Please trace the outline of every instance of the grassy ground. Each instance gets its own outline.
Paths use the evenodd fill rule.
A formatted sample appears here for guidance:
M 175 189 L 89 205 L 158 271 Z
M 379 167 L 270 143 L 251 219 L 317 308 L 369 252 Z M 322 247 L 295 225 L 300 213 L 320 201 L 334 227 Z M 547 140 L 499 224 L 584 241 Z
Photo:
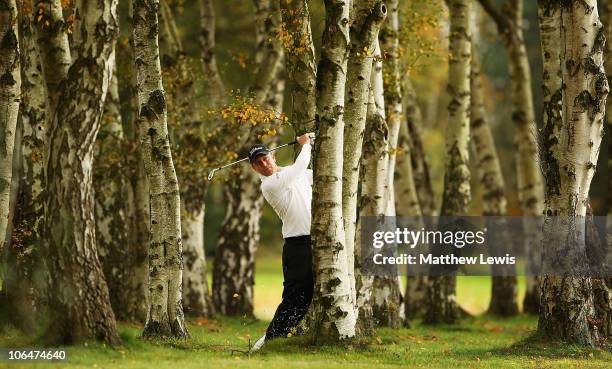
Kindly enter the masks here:
M 0 362 L 0 367 L 45 368 L 208 368 L 358 368 L 424 367 L 441 368 L 610 368 L 612 354 L 598 350 L 588 350 L 566 345 L 545 343 L 529 338 L 536 325 L 536 318 L 524 316 L 512 319 L 500 319 L 484 316 L 464 320 L 457 326 L 430 327 L 417 324 L 411 329 L 379 329 L 370 343 L 366 345 L 342 347 L 313 347 L 302 337 L 276 340 L 267 344 L 262 351 L 248 356 L 236 350 L 245 350 L 250 342 L 261 336 L 279 300 L 281 279 L 278 259 L 260 261 L 256 277 L 256 313 L 262 320 L 252 321 L 244 319 L 190 320 L 188 325 L 191 336 L 190 340 L 161 340 L 149 341 L 140 339 L 141 327 L 136 325 L 119 324 L 124 346 L 114 349 L 98 344 L 84 344 L 67 348 L 69 358 L 68 362 L 47 364 L 29 363 L 10 365 Z M 458 288 L 461 305 L 475 314 L 486 309 L 490 281 L 486 278 L 460 278 Z M 36 347 L 35 343 L 14 330 L 0 335 L 0 347 Z

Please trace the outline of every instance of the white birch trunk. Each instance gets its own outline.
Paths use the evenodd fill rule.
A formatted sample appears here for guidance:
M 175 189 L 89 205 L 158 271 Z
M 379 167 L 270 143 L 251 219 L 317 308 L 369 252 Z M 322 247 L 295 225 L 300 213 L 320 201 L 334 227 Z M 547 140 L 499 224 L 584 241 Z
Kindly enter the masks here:
M 464 0 L 447 0 L 450 13 L 450 29 L 449 46 L 450 50 L 449 65 L 449 78 L 448 89 L 450 96 L 450 101 L 448 106 L 449 118 L 446 136 L 445 173 L 444 188 L 441 216 L 451 216 L 466 215 L 471 198 L 470 184 L 469 149 L 470 64 L 471 58 L 471 2 Z M 428 298 L 429 304 L 424 321 L 430 324 L 437 324 L 442 322 L 455 323 L 459 317 L 459 308 L 456 301 L 456 277 L 452 275 L 429 278 Z
M 570 1 L 561 5 L 561 62 L 562 94 L 562 125 L 549 128 L 556 139 L 547 139 L 544 144 L 546 159 L 546 220 L 544 226 L 544 267 L 550 263 L 556 266 L 563 264 L 574 272 L 581 273 L 585 267 L 585 230 L 589 188 L 594 174 L 600 147 L 608 85 L 603 65 L 603 52 L 605 40 L 602 24 L 599 20 L 596 1 Z M 597 325 L 591 325 L 595 315 L 591 279 L 587 274 L 564 276 L 545 274 L 541 282 L 541 302 L 538 331 L 546 336 L 590 346 L 600 344 Z M 553 256 L 563 254 L 560 260 Z
M 13 166 L 13 153 L 15 145 L 15 136 L 17 119 L 21 97 L 20 52 L 19 48 L 17 19 L 18 13 L 15 0 L 3 0 L 0 6 L 0 59 L 0 255 L 4 252 L 10 206 L 10 196 Z
M 159 32 L 157 15 L 159 7 L 159 0 L 135 0 L 133 16 L 134 42 L 139 108 L 138 122 L 141 140 L 141 151 L 149 184 L 151 216 L 151 241 L 149 251 L 149 304 L 143 336 L 164 336 L 187 337 L 188 333 L 185 325 L 182 306 L 182 273 L 183 267 L 181 233 L 179 188 L 170 150 L 168 135 L 166 103 L 161 78 L 161 69 L 157 36 Z
M 97 338 L 113 345 L 121 342 L 116 330 L 115 317 L 110 305 L 107 286 L 98 257 L 95 240 L 94 201 L 92 194 L 91 171 L 93 155 L 93 146 L 99 127 L 104 104 L 114 65 L 114 45 L 118 30 L 116 10 L 116 1 L 109 0 L 102 2 L 82 2 L 79 7 L 83 15 L 80 31 L 82 40 L 75 52 L 72 64 L 59 1 L 38 1 L 37 6 L 42 11 L 37 18 L 38 42 L 46 85 L 48 99 L 47 104 L 45 161 L 46 193 L 45 212 L 46 258 L 51 276 L 49 299 L 51 325 L 47 331 L 48 340 L 52 342 L 74 342 Z
M 317 83 L 317 138 L 315 142 L 313 167 L 314 175 L 311 235 L 313 239 L 313 257 L 315 277 L 314 296 L 312 306 L 315 318 L 311 332 L 317 342 L 336 342 L 340 340 L 349 339 L 355 336 L 355 313 L 351 295 L 348 266 L 348 257 L 345 245 L 344 225 L 342 218 L 342 180 L 344 113 L 344 104 L 347 64 L 349 52 L 349 14 L 351 6 L 350 1 L 341 1 L 327 0 L 325 4 L 326 8 L 326 18 L 322 41 L 322 53 L 318 68 Z
M 482 203 L 484 216 L 507 216 L 507 202 L 503 177 L 500 164 L 491 130 L 490 121 L 484 105 L 484 93 L 482 85 L 481 70 L 476 45 L 479 40 L 479 30 L 475 26 L 472 43 L 470 124 L 471 146 L 475 156 L 476 172 L 482 187 Z M 491 296 L 488 312 L 495 315 L 504 316 L 513 316 L 519 314 L 517 297 L 518 291 L 514 267 L 509 266 L 493 265 L 491 269 L 493 274 Z M 494 255 L 503 255 L 509 251 L 506 245 L 512 244 L 508 234 L 499 234 L 499 239 L 489 246 L 490 252 Z M 495 222 L 504 222 L 499 217 Z
M 345 118 L 343 152 L 342 205 L 345 234 L 345 244 L 348 260 L 349 277 L 351 288 L 351 296 L 356 309 L 355 313 L 358 317 L 358 309 L 356 303 L 355 274 L 355 256 L 358 252 L 354 247 L 361 247 L 355 241 L 357 218 L 357 194 L 360 172 L 361 150 L 366 122 L 367 107 L 369 96 L 370 75 L 372 68 L 372 58 L 374 54 L 380 28 L 386 17 L 387 9 L 383 3 L 369 0 L 354 2 L 351 16 L 350 37 L 351 41 L 349 59 L 347 67 L 345 106 Z

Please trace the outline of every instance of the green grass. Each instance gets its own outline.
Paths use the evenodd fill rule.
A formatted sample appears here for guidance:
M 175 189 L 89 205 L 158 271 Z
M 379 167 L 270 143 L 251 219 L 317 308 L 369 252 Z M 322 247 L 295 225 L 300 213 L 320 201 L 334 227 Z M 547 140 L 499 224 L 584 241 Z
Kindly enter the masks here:
M 537 323 L 535 317 L 521 316 L 511 319 L 500 319 L 484 315 L 463 320 L 459 325 L 431 327 L 415 323 L 411 329 L 378 329 L 370 343 L 341 347 L 323 347 L 311 346 L 305 337 L 295 337 L 268 342 L 262 351 L 249 355 L 234 350 L 246 350 L 249 342 L 261 336 L 280 298 L 281 286 L 280 264 L 278 259 L 263 259 L 258 265 L 256 276 L 256 313 L 260 320 L 220 318 L 216 320 L 188 320 L 188 327 L 191 337 L 187 340 L 144 340 L 140 338 L 141 326 L 123 323 L 119 325 L 123 346 L 114 349 L 97 343 L 83 344 L 67 348 L 69 359 L 67 363 L 26 363 L 5 367 L 14 368 L 240 368 L 386 368 L 407 367 L 448 368 L 609 368 L 612 354 L 599 350 L 593 350 L 557 343 L 545 343 L 531 337 Z M 460 277 L 458 283 L 459 302 L 469 311 L 478 312 L 486 309 L 491 279 L 484 277 Z M 36 343 L 16 331 L 0 333 L 0 347 L 36 347 Z

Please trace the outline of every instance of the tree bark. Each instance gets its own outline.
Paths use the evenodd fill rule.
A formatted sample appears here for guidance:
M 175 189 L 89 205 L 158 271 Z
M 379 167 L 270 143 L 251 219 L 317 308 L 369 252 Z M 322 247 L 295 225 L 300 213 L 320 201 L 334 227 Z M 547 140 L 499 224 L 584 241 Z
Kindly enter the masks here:
M 292 116 L 291 120 L 296 136 L 315 131 L 316 102 L 315 97 L 316 73 L 315 55 L 310 22 L 310 15 L 307 0 L 281 0 L 280 4 L 284 36 L 282 40 L 286 56 L 286 68 L 288 76 Z
M 435 200 L 431 178 L 429 172 L 429 165 L 422 140 L 422 134 L 421 130 L 423 123 L 421 112 L 416 99 L 416 95 L 412 83 L 408 77 L 404 81 L 404 89 L 406 122 L 411 150 L 410 160 L 412 164 L 414 183 L 421 211 L 424 216 L 433 216 L 437 215 Z
M 129 260 L 129 250 L 126 246 L 129 231 L 125 203 L 128 174 L 124 166 L 123 153 L 124 139 L 119 104 L 117 73 L 115 67 L 107 96 L 99 134 L 94 147 L 93 181 L 95 190 L 96 241 L 100 258 L 109 290 L 111 304 L 117 319 L 125 319 L 126 315 L 124 309 L 130 282 L 129 275 L 131 267 Z
M 160 336 L 188 337 L 188 333 L 184 321 L 181 290 L 183 265 L 180 214 L 180 200 L 178 182 L 174 168 L 168 135 L 166 103 L 162 85 L 158 43 L 157 36 L 159 32 L 158 20 L 159 0 L 135 0 L 134 4 L 133 29 L 139 108 L 138 121 L 141 143 L 141 151 L 145 166 L 150 193 L 151 239 L 149 250 L 149 303 L 143 337 Z
M 139 149 L 140 139 L 136 122 L 138 111 L 138 105 L 136 73 L 134 68 L 133 35 L 130 33 L 129 44 L 118 43 L 118 56 L 117 71 L 119 83 L 120 108 L 122 128 L 124 138 L 123 147 L 123 158 L 128 178 L 126 198 L 126 208 L 128 227 L 130 231 L 127 235 L 127 245 L 129 261 L 128 276 L 129 283 L 123 287 L 129 289 L 125 294 L 124 305 L 117 313 L 119 319 L 145 323 L 148 303 L 148 248 L 150 232 L 150 219 L 149 190 L 142 155 Z M 133 8 L 130 1 L 129 9 Z M 130 13 L 130 24 L 132 18 Z
M 110 305 L 108 289 L 99 260 L 95 240 L 94 202 L 92 190 L 91 171 L 93 156 L 93 145 L 99 129 L 102 112 L 115 61 L 114 46 L 118 31 L 116 1 L 110 0 L 105 2 L 92 3 L 85 1 L 79 4 L 83 19 L 79 31 L 83 33 L 72 62 L 59 1 L 39 1 L 36 7 L 42 11 L 37 18 L 38 42 L 47 89 L 47 144 L 45 150 L 45 169 L 47 197 L 45 203 L 45 231 L 47 246 L 47 259 L 51 276 L 49 299 L 51 325 L 46 335 L 48 341 L 58 343 L 70 343 L 91 339 L 99 339 L 113 345 L 120 342 L 116 328 L 115 317 Z
M 517 157 L 517 179 L 519 203 L 523 215 L 529 217 L 542 215 L 543 207 L 543 185 L 537 159 L 538 152 L 535 131 L 535 118 L 531 88 L 531 76 L 522 29 L 523 7 L 523 1 L 507 0 L 504 4 L 501 12 L 496 8 L 491 0 L 478 0 L 496 23 L 498 31 L 506 45 L 508 56 L 508 62 L 513 110 L 512 119 L 517 129 L 516 133 Z M 534 266 L 539 262 L 533 259 L 538 254 L 532 249 L 537 249 L 537 225 L 532 222 L 526 221 L 524 226 L 526 234 L 524 246 L 527 252 L 529 265 Z M 536 313 L 537 309 L 538 292 L 536 287 L 537 283 L 533 277 L 527 277 L 527 291 L 524 307 L 527 312 Z
M 4 250 L 3 267 L 4 272 L 0 302 L 0 309 L 3 313 L 2 318 L 10 320 L 18 324 L 20 328 L 27 332 L 33 332 L 38 325 L 44 301 L 46 270 L 42 255 L 41 243 L 43 220 L 43 202 L 42 194 L 43 182 L 43 166 L 45 103 L 44 81 L 40 72 L 41 68 L 32 22 L 32 12 L 20 7 L 18 11 L 19 23 L 19 39 L 21 70 L 21 99 L 19 119 L 21 119 L 21 169 L 12 176 L 19 181 L 14 214 L 12 221 L 13 227 L 10 242 Z
M 479 31 L 476 25 L 473 33 L 471 71 L 471 86 L 470 123 L 471 145 L 474 152 L 477 172 L 482 188 L 482 196 L 483 216 L 503 217 L 507 215 L 507 200 L 505 194 L 505 187 L 501 168 L 484 102 L 484 95 L 479 58 L 475 46 L 479 40 Z M 488 310 L 490 314 L 501 316 L 513 316 L 519 313 L 518 302 L 517 280 L 515 270 L 511 265 L 492 265 L 491 270 L 493 274 L 492 281 L 491 299 Z M 502 230 L 503 234 L 498 235 L 499 239 L 493 244 L 488 245 L 491 255 L 504 255 L 509 251 L 507 246 L 512 244 L 508 234 Z M 504 222 L 503 218 L 495 218 L 493 222 Z
M 396 170 L 396 186 L 403 186 L 403 190 L 395 190 L 399 197 L 396 202 L 403 205 L 397 211 L 399 215 L 421 216 L 433 216 L 437 214 L 433 189 L 429 172 L 429 166 L 422 142 L 421 127 L 423 123 L 420 109 L 417 103 L 414 89 L 409 78 L 404 78 L 404 99 L 406 122 L 400 127 L 399 146 L 402 152 L 398 154 L 398 162 Z M 422 315 L 426 309 L 426 296 L 428 281 L 428 276 L 408 276 L 404 300 L 406 323 L 409 324 L 409 319 Z M 421 228 L 417 224 L 417 229 Z M 412 187 L 409 181 L 413 183 Z M 405 165 L 402 160 L 406 161 Z
M 347 64 L 349 53 L 349 23 L 350 1 L 325 0 L 326 17 L 322 41 L 322 51 L 318 69 L 316 89 L 317 93 L 317 138 L 315 142 L 313 167 L 314 175 L 311 236 L 313 240 L 313 257 L 315 277 L 315 285 L 312 306 L 315 318 L 311 330 L 315 342 L 335 342 L 353 338 L 355 334 L 355 312 L 351 296 L 347 254 L 342 216 L 342 156 L 344 121 L 344 104 Z
M 215 16 L 213 0 L 200 0 L 200 36 L 201 54 L 203 69 L 207 77 L 208 89 L 213 106 L 218 106 L 222 104 L 225 98 L 225 87 L 218 68 L 215 53 Z
M 558 121 L 547 121 L 544 130 L 544 144 L 546 195 L 546 218 L 544 226 L 544 263 L 545 273 L 541 281 L 541 299 L 538 332 L 548 337 L 589 346 L 600 344 L 597 324 L 593 324 L 595 314 L 593 300 L 592 281 L 586 272 L 585 233 L 589 186 L 594 174 L 600 147 L 608 85 L 603 65 L 603 52 L 605 41 L 602 24 L 599 20 L 596 0 L 584 1 L 569 1 L 561 4 L 561 29 L 560 36 L 562 93 L 562 119 Z M 561 265 L 572 274 L 562 276 L 556 275 L 547 267 L 554 263 L 557 268 Z M 553 256 L 563 255 L 561 259 Z
M 202 137 L 206 134 L 202 128 L 202 122 L 196 97 L 195 87 L 177 28 L 174 15 L 167 1 L 160 1 L 160 43 L 162 68 L 172 76 L 172 89 L 168 90 L 173 111 L 168 117 L 172 140 L 175 144 L 176 150 L 176 168 L 178 177 L 181 183 L 182 215 L 182 223 L 183 259 L 187 268 L 183 270 L 183 305 L 185 313 L 193 316 L 210 317 L 214 314 L 214 307 L 208 290 L 206 264 L 203 241 L 204 199 L 208 190 L 209 183 L 193 175 L 191 168 L 193 164 L 181 165 L 187 160 L 191 153 L 182 142 L 190 140 L 190 144 L 197 145 L 206 140 Z
M 467 0 L 449 0 L 448 4 L 450 15 L 450 31 L 449 46 L 450 50 L 449 67 L 449 79 L 448 90 L 450 94 L 450 102 L 448 106 L 449 118 L 446 140 L 445 171 L 444 187 L 441 216 L 455 216 L 467 214 L 468 208 L 471 198 L 469 160 L 469 115 L 470 97 L 471 23 L 470 19 L 471 5 Z M 427 292 L 429 305 L 424 321 L 429 324 L 436 324 L 444 322 L 451 324 L 456 322 L 459 317 L 459 308 L 456 301 L 456 275 L 443 275 L 429 278 L 430 285 Z
M 356 309 L 355 314 L 359 318 L 358 308 L 355 303 L 357 296 L 355 285 L 355 275 L 361 272 L 355 268 L 355 255 L 360 252 L 356 248 L 355 238 L 357 218 L 357 193 L 360 175 L 359 167 L 361 162 L 363 137 L 366 121 L 366 115 L 369 96 L 369 86 L 374 54 L 380 28 L 386 17 L 387 7 L 381 2 L 367 0 L 365 1 L 355 1 L 350 15 L 351 23 L 349 32 L 351 41 L 347 68 L 345 106 L 345 118 L 343 152 L 342 201 L 342 207 L 345 235 L 345 246 L 348 259 L 349 278 L 351 290 L 351 298 Z M 357 318 L 357 325 L 367 321 L 371 318 L 361 319 Z
M 0 254 L 4 253 L 10 205 L 10 194 L 13 168 L 13 153 L 15 145 L 15 135 L 20 102 L 21 98 L 20 51 L 18 39 L 18 24 L 17 20 L 18 14 L 15 0 L 3 0 L 0 6 L 0 44 Z
M 398 1 L 387 1 L 389 16 L 380 33 L 380 44 L 379 53 L 382 58 L 374 61 L 372 76 L 378 81 L 372 84 L 376 95 L 381 102 L 388 130 L 387 145 L 387 166 L 385 175 L 384 212 L 385 216 L 396 217 L 394 181 L 397 147 L 402 111 L 402 102 L 400 82 L 399 51 L 399 43 L 398 34 L 399 30 L 398 7 Z M 374 276 L 372 303 L 375 323 L 379 326 L 398 328 L 402 325 L 404 314 L 401 280 L 398 272 L 398 276 Z
M 213 302 L 218 313 L 229 315 L 253 317 L 253 295 L 255 264 L 255 254 L 259 241 L 259 224 L 263 203 L 260 188 L 260 181 L 253 169 L 245 165 L 237 168 L 235 173 L 225 185 L 225 200 L 227 205 L 224 223 L 219 236 L 213 271 Z M 257 14 L 256 29 L 256 56 L 257 70 L 254 84 L 252 88 L 255 105 L 277 109 L 282 108 L 282 101 L 278 100 L 278 83 L 283 83 L 278 79 L 284 60 L 284 55 L 281 45 L 276 39 L 275 33 L 280 22 L 280 15 L 278 4 L 265 0 L 255 0 Z M 251 146 L 257 142 L 257 137 L 249 127 L 241 128 L 234 132 L 234 143 L 238 137 L 237 151 L 242 154 L 246 153 Z

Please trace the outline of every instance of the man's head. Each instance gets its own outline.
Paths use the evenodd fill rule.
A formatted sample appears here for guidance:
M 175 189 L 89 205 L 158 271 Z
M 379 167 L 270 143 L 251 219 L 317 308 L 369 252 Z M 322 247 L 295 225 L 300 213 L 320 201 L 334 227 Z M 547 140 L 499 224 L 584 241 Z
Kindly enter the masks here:
M 261 144 L 257 144 L 252 147 L 249 151 L 249 160 L 253 169 L 258 173 L 264 176 L 269 176 L 275 173 L 278 169 L 274 156 L 270 152 L 265 146 Z

